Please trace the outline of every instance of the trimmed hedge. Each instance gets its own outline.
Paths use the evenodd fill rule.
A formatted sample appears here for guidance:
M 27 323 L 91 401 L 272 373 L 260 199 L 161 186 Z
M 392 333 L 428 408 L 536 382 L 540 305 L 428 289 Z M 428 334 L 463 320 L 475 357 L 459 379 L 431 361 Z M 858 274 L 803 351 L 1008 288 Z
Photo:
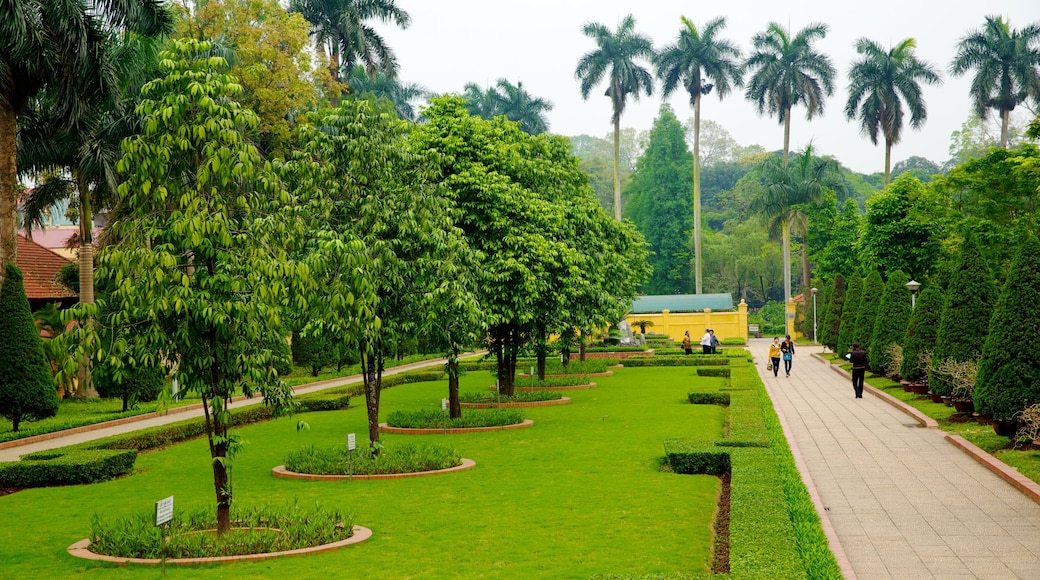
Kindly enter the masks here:
M 129 472 L 133 469 L 137 455 L 137 450 L 49 450 L 26 455 L 20 461 L 0 463 L 0 487 L 22 489 L 27 488 L 94 483 L 114 478 Z
M 728 393 L 713 392 L 692 392 L 688 394 L 688 399 L 691 404 L 717 405 L 724 406 L 729 406 L 731 398 Z
M 696 372 L 698 376 L 711 377 L 723 377 L 728 378 L 731 376 L 731 372 L 729 368 L 697 368 Z
M 669 451 L 666 455 L 669 464 L 674 472 L 679 474 L 712 475 L 717 476 L 730 474 L 732 470 L 730 452 L 722 452 L 700 451 L 681 449 L 673 452 Z
M 677 366 L 724 366 L 730 364 L 730 360 L 737 357 L 727 357 L 716 355 L 658 355 L 651 357 L 626 359 L 622 364 L 626 367 Z

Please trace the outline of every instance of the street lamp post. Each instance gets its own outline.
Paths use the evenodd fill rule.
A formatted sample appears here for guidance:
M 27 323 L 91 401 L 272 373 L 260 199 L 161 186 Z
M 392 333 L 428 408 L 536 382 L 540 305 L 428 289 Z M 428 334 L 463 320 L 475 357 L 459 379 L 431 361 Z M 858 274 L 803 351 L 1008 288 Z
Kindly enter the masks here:
M 912 311 L 916 305 L 916 294 L 921 285 L 920 283 L 914 280 L 910 280 L 906 285 L 911 293 L 911 299 Z
M 818 343 L 817 336 L 817 303 L 816 298 L 818 290 L 816 287 L 811 288 L 813 300 L 813 335 L 814 343 Z

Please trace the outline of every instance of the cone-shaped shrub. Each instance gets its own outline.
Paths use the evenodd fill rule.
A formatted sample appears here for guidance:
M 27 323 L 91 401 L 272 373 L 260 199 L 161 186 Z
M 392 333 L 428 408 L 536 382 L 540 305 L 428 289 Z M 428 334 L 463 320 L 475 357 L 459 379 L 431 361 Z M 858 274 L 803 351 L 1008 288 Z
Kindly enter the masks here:
M 884 290 L 884 283 L 879 273 L 874 269 L 864 280 L 853 334 L 849 343 L 858 342 L 868 348 L 871 343 L 874 325 Z
M 840 319 L 839 332 L 839 337 L 835 351 L 839 354 L 849 352 L 853 342 L 852 338 L 855 330 L 855 323 L 858 312 L 862 289 L 862 281 L 859 277 L 854 275 L 848 285 L 845 301 Z
M 922 360 L 922 356 L 933 351 L 939 324 L 944 296 L 941 288 L 936 285 L 928 285 L 922 292 L 918 298 L 907 328 L 905 342 L 903 348 L 903 361 L 901 367 L 900 374 L 904 380 L 915 382 L 921 381 L 927 377 L 928 368 Z
M 875 320 L 868 354 L 870 367 L 876 372 L 888 373 L 891 362 L 891 348 L 892 344 L 903 345 L 911 311 L 911 294 L 906 284 L 909 280 L 906 274 L 899 270 L 889 273 Z
M 36 327 L 24 289 L 22 272 L 15 265 L 7 264 L 5 271 L 5 277 L 0 293 L 0 414 L 12 422 L 13 430 L 18 431 L 21 420 L 51 417 L 57 413 L 59 404 L 54 380 L 47 361 L 42 340 Z
M 1040 317 L 1034 313 L 1040 301 L 1040 242 L 1031 234 L 1024 242 L 1014 262 L 991 319 L 988 334 L 982 351 L 974 394 L 976 409 L 980 414 L 990 414 L 995 420 L 1008 421 L 1027 406 L 1040 402 L 1040 359 L 1036 351 L 1040 341 Z
M 830 288 L 828 304 L 822 327 L 820 330 L 820 341 L 829 348 L 836 351 L 839 338 L 842 312 L 846 298 L 846 291 L 844 278 L 839 273 Z
M 997 292 L 991 272 L 973 240 L 969 237 L 963 242 L 958 263 L 948 278 L 948 285 L 929 372 L 929 387 L 932 392 L 942 395 L 949 395 L 953 387 L 936 369 L 947 359 L 960 362 L 973 360 L 980 354 L 988 332 L 993 306 L 997 300 Z M 1010 347 L 1024 343 L 1013 342 L 1004 345 Z M 1020 315 L 1032 310 L 1024 310 Z

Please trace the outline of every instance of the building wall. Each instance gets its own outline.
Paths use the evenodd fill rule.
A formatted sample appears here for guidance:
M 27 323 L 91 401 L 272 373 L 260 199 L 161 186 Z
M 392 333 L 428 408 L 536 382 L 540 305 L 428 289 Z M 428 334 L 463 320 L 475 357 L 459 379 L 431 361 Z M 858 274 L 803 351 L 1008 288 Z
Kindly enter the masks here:
M 747 303 L 741 300 L 736 311 L 714 311 L 707 309 L 701 312 L 692 312 L 672 313 L 667 310 L 657 313 L 627 314 L 626 320 L 635 333 L 639 331 L 636 321 L 645 320 L 653 322 L 653 327 L 646 330 L 655 334 L 665 334 L 677 341 L 682 340 L 684 332 L 689 331 L 694 345 L 698 344 L 706 329 L 713 329 L 719 340 L 737 337 L 748 341 Z

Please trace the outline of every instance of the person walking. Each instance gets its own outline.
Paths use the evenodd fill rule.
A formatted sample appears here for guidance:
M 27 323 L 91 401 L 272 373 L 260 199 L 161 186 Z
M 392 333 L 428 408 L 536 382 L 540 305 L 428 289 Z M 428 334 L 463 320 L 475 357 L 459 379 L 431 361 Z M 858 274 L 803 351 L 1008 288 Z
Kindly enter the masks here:
M 782 354 L 782 358 L 784 362 L 785 375 L 789 378 L 792 365 L 793 358 L 795 350 L 795 346 L 791 339 L 791 335 L 786 335 L 785 340 L 781 343 L 780 348 Z
M 777 377 L 780 368 L 781 354 L 779 337 L 774 337 L 774 341 L 769 347 L 769 351 L 770 367 L 766 369 L 774 371 L 774 376 Z
M 852 344 L 852 351 L 845 357 L 852 362 L 852 384 L 855 394 L 855 398 L 862 398 L 865 374 L 868 364 L 868 356 L 866 351 L 861 348 L 860 344 L 857 342 Z
M 706 329 L 705 333 L 700 340 L 700 344 L 702 347 L 703 354 L 711 354 L 712 350 L 712 336 L 710 330 Z
M 688 329 L 684 334 L 682 342 L 682 347 L 686 355 L 692 354 L 692 343 L 690 335 Z
M 717 348 L 720 342 L 713 329 L 709 329 L 709 333 L 711 337 L 711 354 L 717 354 Z

